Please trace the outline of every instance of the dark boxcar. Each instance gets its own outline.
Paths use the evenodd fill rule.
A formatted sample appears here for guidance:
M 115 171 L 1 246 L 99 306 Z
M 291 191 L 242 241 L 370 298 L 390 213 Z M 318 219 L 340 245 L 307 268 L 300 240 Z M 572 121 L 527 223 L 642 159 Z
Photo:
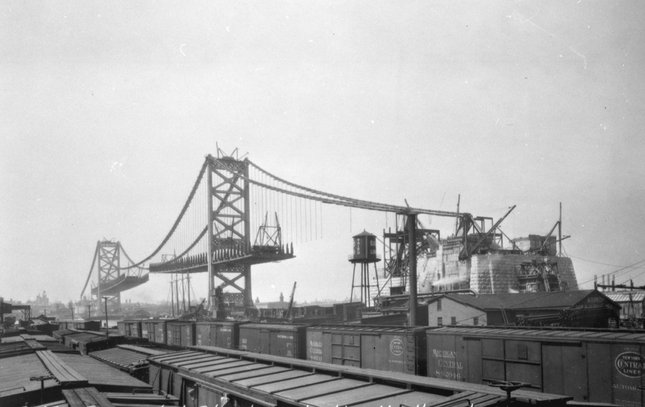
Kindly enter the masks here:
M 138 320 L 125 320 L 123 322 L 125 330 L 126 331 L 122 334 L 129 337 L 141 338 L 142 337 L 141 332 L 141 328 L 142 322 Z
M 74 325 L 75 321 L 71 320 L 67 320 L 63 321 L 57 321 L 57 322 L 59 325 L 59 330 L 68 329 L 76 329 Z
M 239 349 L 248 351 L 273 355 L 304 359 L 305 355 L 306 326 L 302 325 L 258 324 L 244 324 L 239 326 Z
M 194 338 L 195 340 L 195 322 L 191 321 L 175 321 L 167 323 L 167 345 L 186 347 L 195 345 Z
M 639 389 L 645 385 L 643 366 L 645 359 L 645 333 L 614 330 L 583 330 L 455 327 L 427 329 L 428 365 L 428 376 L 478 383 L 485 383 L 491 380 L 518 381 L 529 383 L 531 388 L 542 392 L 566 394 L 574 397 L 575 401 L 613 403 L 631 407 L 644 405 L 643 392 Z
M 236 349 L 238 341 L 240 323 L 231 321 L 212 321 L 208 322 L 197 322 L 195 330 L 196 330 L 195 343 L 196 345 L 213 346 L 232 349 Z
M 425 375 L 426 362 L 425 328 L 386 327 L 346 325 L 342 326 L 319 326 L 307 328 L 307 359 L 335 364 L 420 375 Z
M 167 323 L 174 320 L 158 319 L 152 319 L 146 321 L 147 328 L 146 329 L 148 334 L 147 339 L 148 337 L 149 342 L 161 344 L 167 344 Z
M 64 338 L 69 335 L 74 333 L 76 332 L 68 329 L 60 329 L 58 330 L 53 332 L 51 335 L 61 343 L 65 343 L 65 342 Z
M 156 343 L 163 343 L 161 342 L 157 342 L 155 339 L 155 320 L 150 319 L 142 322 L 142 332 L 145 332 L 144 338 L 147 338 L 149 342 Z
M 126 331 L 126 322 L 124 321 L 117 321 L 117 327 L 119 334 L 126 336 L 127 336 Z
M 142 320 L 141 323 L 140 327 L 141 327 L 140 337 L 146 339 L 148 339 L 148 327 L 147 320 Z
M 117 336 L 110 336 L 109 339 L 103 334 L 96 332 L 81 332 L 77 331 L 64 337 L 64 344 L 69 348 L 77 350 L 83 354 L 96 350 L 111 347 L 118 343 L 122 342 L 123 337 Z
M 101 321 L 95 320 L 93 321 L 74 321 L 73 323 L 74 329 L 80 330 L 99 331 L 101 328 Z

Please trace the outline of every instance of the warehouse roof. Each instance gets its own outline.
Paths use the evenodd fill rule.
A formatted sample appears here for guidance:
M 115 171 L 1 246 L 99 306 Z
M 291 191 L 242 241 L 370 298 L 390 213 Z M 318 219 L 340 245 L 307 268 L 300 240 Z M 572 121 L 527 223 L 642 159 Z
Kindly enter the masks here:
M 617 291 L 613 292 L 607 291 L 603 292 L 603 294 L 615 302 L 619 303 L 624 302 L 641 302 L 645 301 L 645 291 L 639 290 L 641 291 Z
M 594 290 L 575 290 L 573 291 L 522 293 L 484 294 L 477 295 L 459 294 L 448 294 L 432 298 L 427 301 L 428 304 L 436 302 L 439 298 L 448 298 L 466 305 L 483 310 L 482 311 L 503 309 L 508 310 L 543 309 L 547 308 L 552 309 L 561 309 L 573 307 L 594 294 L 605 298 L 607 302 L 612 303 L 617 306 L 617 304 L 601 292 Z

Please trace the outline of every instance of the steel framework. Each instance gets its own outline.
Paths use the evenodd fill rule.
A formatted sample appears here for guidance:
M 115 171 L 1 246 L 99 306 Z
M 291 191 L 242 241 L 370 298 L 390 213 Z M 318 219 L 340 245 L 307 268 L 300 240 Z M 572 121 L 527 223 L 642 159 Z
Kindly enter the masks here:
M 251 275 L 251 265 L 247 262 L 222 262 L 214 263 L 214 256 L 218 253 L 250 253 L 249 191 L 248 174 L 249 169 L 248 161 L 241 161 L 229 156 L 222 156 L 218 150 L 218 158 L 208 155 L 207 178 L 208 241 L 207 262 L 209 277 L 209 305 L 217 303 L 214 297 L 215 278 L 221 281 L 220 288 L 230 287 L 244 294 L 244 306 L 252 306 Z M 243 279 L 243 287 L 238 283 L 239 279 Z
M 111 304 L 120 308 L 121 300 L 120 292 L 111 292 L 111 290 L 107 290 L 109 284 L 113 281 L 118 281 L 121 276 L 120 257 L 121 247 L 120 242 L 106 241 L 97 242 L 96 254 L 98 263 L 98 283 L 96 287 L 92 289 L 93 300 L 97 302 L 97 309 L 100 309 L 101 301 L 102 297 L 106 297 Z
M 119 241 L 102 240 L 97 242 L 93 260 L 89 273 L 81 294 L 81 299 L 91 278 L 95 264 L 97 267 L 97 284 L 92 283 L 92 287 L 90 291 L 90 296 L 96 310 L 100 309 L 102 298 L 106 297 L 113 308 L 119 309 L 121 302 L 121 292 L 137 286 L 148 281 L 148 274 L 142 275 L 142 269 L 139 267 L 137 275 L 129 271 L 121 272 L 129 268 L 121 266 L 121 253 L 131 262 L 127 254 L 123 249 Z

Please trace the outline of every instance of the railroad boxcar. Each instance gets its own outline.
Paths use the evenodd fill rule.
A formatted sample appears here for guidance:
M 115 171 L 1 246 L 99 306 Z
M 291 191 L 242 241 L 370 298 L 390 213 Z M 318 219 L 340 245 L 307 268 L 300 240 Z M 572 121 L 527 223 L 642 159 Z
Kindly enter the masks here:
M 156 325 L 155 324 L 154 319 L 149 319 L 142 321 L 142 332 L 143 336 L 141 337 L 148 339 L 149 342 L 154 343 L 163 343 L 161 342 L 157 342 L 155 339 L 155 329 Z
M 141 329 L 140 333 L 140 337 L 144 339 L 148 339 L 148 327 L 147 320 L 141 320 L 140 323 L 141 323 L 140 328 Z
M 58 330 L 73 329 L 73 321 L 67 320 L 63 320 L 61 321 L 57 321 L 55 322 L 59 325 Z
M 167 332 L 166 345 L 186 347 L 195 345 L 195 321 L 173 321 L 167 323 Z
M 122 333 L 124 336 L 138 338 L 142 338 L 142 322 L 139 320 L 126 320 L 118 322 L 123 322 L 124 328 L 124 332 Z
M 250 324 L 243 324 L 239 326 L 239 340 L 238 349 L 252 352 L 303 359 L 305 356 L 306 325 L 284 324 Z
M 58 330 L 53 332 L 52 335 L 57 341 L 64 344 L 65 342 L 65 337 L 76 332 L 72 330 L 68 329 L 60 329 Z
M 361 407 L 384 406 L 427 406 L 505 405 L 506 395 L 503 391 L 483 385 L 468 384 L 390 372 L 365 371 L 347 366 L 338 366 L 306 360 L 301 360 L 249 353 L 226 349 L 202 350 L 184 351 L 149 357 L 150 383 L 156 392 L 174 395 L 180 398 L 180 404 L 188 406 L 200 406 L 233 405 L 241 407 L 262 406 L 352 406 Z M 566 407 L 567 396 L 535 393 L 519 389 L 513 393 L 515 407 L 526 407 L 540 405 L 555 407 Z
M 120 334 L 126 336 L 126 324 L 124 320 L 119 320 L 121 321 L 117 321 L 117 329 L 119 333 Z
M 306 359 L 335 364 L 420 375 L 425 375 L 426 361 L 425 328 L 387 327 L 356 325 L 341 325 L 337 326 L 316 326 L 307 328 L 306 343 L 307 350 Z
M 97 320 L 92 320 L 88 321 L 73 321 L 73 329 L 81 330 L 98 331 L 101 329 L 101 321 Z
M 78 330 L 64 336 L 63 343 L 69 348 L 77 350 L 82 354 L 86 354 L 91 351 L 113 347 L 114 345 L 123 341 L 123 336 L 111 335 L 108 337 L 103 333 L 92 331 L 82 331 Z
M 645 332 L 635 332 L 616 330 L 570 330 L 560 329 L 465 327 L 444 327 L 427 330 L 428 376 L 477 383 L 484 383 L 497 380 L 529 383 L 531 389 L 551 393 L 560 393 L 573 396 L 575 401 L 613 403 L 630 407 L 642 406 L 645 401 L 641 388 L 645 385 L 643 370 L 645 359 Z
M 214 346 L 231 349 L 237 349 L 240 323 L 232 321 L 210 321 L 206 322 L 197 322 L 195 329 L 195 344 L 199 346 Z
M 142 332 L 144 329 L 147 333 L 147 338 L 149 342 L 159 344 L 166 344 L 167 324 L 169 321 L 173 321 L 175 320 L 159 319 L 149 319 L 142 322 L 145 327 L 145 329 L 142 325 Z

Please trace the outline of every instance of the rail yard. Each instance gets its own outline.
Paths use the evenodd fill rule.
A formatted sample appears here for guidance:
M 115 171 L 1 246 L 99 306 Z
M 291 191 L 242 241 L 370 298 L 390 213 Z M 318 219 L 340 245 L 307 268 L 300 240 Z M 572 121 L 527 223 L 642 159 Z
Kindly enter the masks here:
M 143 405 L 226 406 L 623 406 L 643 406 L 645 333 L 634 299 L 639 287 L 626 287 L 622 296 L 616 295 L 616 284 L 596 284 L 593 290 L 580 290 L 571 260 L 563 254 L 562 213 L 547 234 L 510 239 L 501 226 L 516 206 L 512 205 L 499 220 L 462 211 L 443 211 L 359 200 L 304 187 L 282 179 L 248 160 L 218 151 L 216 156 L 207 155 L 181 212 L 160 244 L 140 260 L 132 260 L 119 241 L 98 241 L 81 295 L 84 308 L 72 319 L 32 318 L 29 306 L 1 303 L 2 315 L 21 311 L 25 317 L 19 327 L 4 329 L 0 349 L 0 406 L 139 406 Z M 301 305 L 294 303 L 295 282 L 289 300 L 258 308 L 253 299 L 251 267 L 296 259 L 298 247 L 284 238 L 295 235 L 280 221 L 302 215 L 301 224 L 318 225 L 322 204 L 390 214 L 396 222 L 379 237 L 366 231 L 352 236 L 353 250 L 348 259 L 353 271 L 350 301 L 324 305 Z M 128 316 L 120 293 L 148 283 L 151 275 L 170 276 L 171 312 L 143 317 Z M 209 282 L 204 299 L 191 298 L 191 276 L 206 274 Z M 450 230 L 429 229 L 421 222 L 422 216 L 450 219 Z M 299 230 L 309 236 L 316 232 Z

